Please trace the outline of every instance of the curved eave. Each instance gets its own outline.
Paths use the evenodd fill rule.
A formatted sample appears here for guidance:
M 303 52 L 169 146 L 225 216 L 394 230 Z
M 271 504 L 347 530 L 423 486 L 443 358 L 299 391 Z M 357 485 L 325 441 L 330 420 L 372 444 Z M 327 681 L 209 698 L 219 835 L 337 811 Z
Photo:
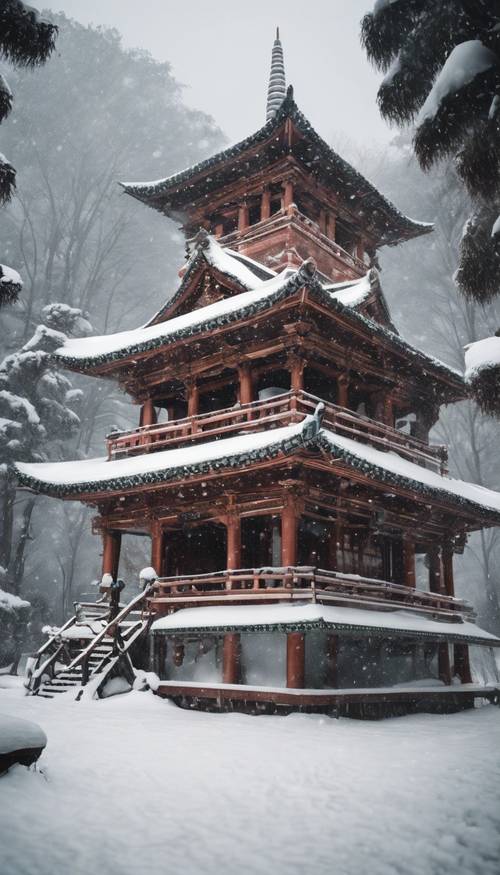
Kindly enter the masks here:
M 390 639 L 394 637 L 403 637 L 407 639 L 428 640 L 439 642 L 465 642 L 482 646 L 500 647 L 500 640 L 494 637 L 488 638 L 469 632 L 460 631 L 460 624 L 443 624 L 443 630 L 430 632 L 417 630 L 410 630 L 402 626 L 401 628 L 380 626 L 376 624 L 363 626 L 339 622 L 329 622 L 322 619 L 317 620 L 285 623 L 233 624 L 199 626 L 166 629 L 153 629 L 152 634 L 156 636 L 167 635 L 181 635 L 222 634 L 232 632 L 275 632 L 280 633 L 303 632 L 318 630 L 336 632 L 346 635 L 361 635 L 369 637 L 374 636 Z
M 213 191 L 225 182 L 219 175 L 233 163 L 238 162 L 246 152 L 269 141 L 270 146 L 275 144 L 277 132 L 283 127 L 286 120 L 290 119 L 303 139 L 308 141 L 316 148 L 319 158 L 315 172 L 336 191 L 346 191 L 349 202 L 355 206 L 359 203 L 367 215 L 376 215 L 380 236 L 380 244 L 394 245 L 400 241 L 430 233 L 434 225 L 416 221 L 404 215 L 361 174 L 342 158 L 319 136 L 300 110 L 291 96 L 287 96 L 277 114 L 253 135 L 205 160 L 172 176 L 149 183 L 120 183 L 126 193 L 168 216 L 180 218 L 184 206 L 206 196 L 197 192 L 197 188 L 211 175 L 207 190 Z M 261 153 L 258 160 L 264 160 Z
M 132 362 L 134 357 L 169 346 L 182 340 L 205 335 L 268 311 L 285 298 L 291 297 L 303 288 L 309 291 L 314 299 L 366 330 L 368 336 L 377 336 L 394 350 L 408 358 L 423 371 L 447 381 L 448 387 L 448 401 L 464 399 L 468 395 L 462 375 L 442 362 L 415 348 L 394 331 L 333 298 L 315 278 L 306 279 L 307 275 L 299 270 L 280 286 L 275 292 L 242 307 L 212 318 L 203 318 L 204 307 L 195 312 L 200 314 L 200 319 L 187 327 L 174 330 L 108 353 L 74 357 L 62 347 L 54 353 L 55 358 L 70 370 L 98 375 L 107 369 L 109 377 L 109 364 L 117 363 L 116 371 L 128 361 Z M 92 348 L 92 338 L 88 338 L 88 347 Z M 237 295 L 233 300 L 237 303 Z
M 52 463 L 16 464 L 19 485 L 37 492 L 63 498 L 82 498 L 90 501 L 93 495 L 133 492 L 141 488 L 181 481 L 195 476 L 208 477 L 235 470 L 240 471 L 259 463 L 302 453 L 306 450 L 323 451 L 338 468 L 346 467 L 371 483 L 400 490 L 405 496 L 421 502 L 430 501 L 449 507 L 451 512 L 458 509 L 469 521 L 471 529 L 500 524 L 500 494 L 466 482 L 447 478 L 405 460 L 393 453 L 386 453 L 323 429 L 317 433 L 309 417 L 299 424 L 282 428 L 271 435 L 262 432 L 247 436 L 243 442 L 235 437 L 207 443 L 195 449 L 170 450 L 115 461 L 91 460 L 78 463 L 60 463 L 59 469 Z M 72 471 L 81 475 L 74 483 L 70 481 Z M 144 459 L 148 470 L 141 470 Z M 81 476 L 82 469 L 90 473 Z

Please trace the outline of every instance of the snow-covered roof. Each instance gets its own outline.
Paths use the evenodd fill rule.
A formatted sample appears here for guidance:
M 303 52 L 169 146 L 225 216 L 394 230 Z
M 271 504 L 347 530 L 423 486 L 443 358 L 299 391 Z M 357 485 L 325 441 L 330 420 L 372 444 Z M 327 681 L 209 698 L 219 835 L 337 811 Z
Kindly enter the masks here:
M 317 431 L 314 427 L 314 418 L 309 416 L 299 423 L 265 432 L 249 433 L 215 441 L 115 460 L 103 458 L 69 462 L 37 463 L 17 463 L 16 468 L 20 484 L 41 492 L 62 496 L 71 496 L 132 489 L 140 485 L 172 481 L 199 474 L 207 474 L 238 468 L 283 454 L 289 454 L 302 449 L 320 447 L 325 450 L 337 461 L 359 471 L 371 480 L 456 505 L 460 505 L 464 511 L 500 522 L 500 493 L 460 480 L 447 477 L 404 459 L 393 452 L 387 453 L 321 428 Z
M 500 365 L 500 337 L 493 336 L 470 344 L 466 347 L 465 358 L 465 378 L 467 382 L 471 382 L 481 371 L 493 368 L 498 368 Z
M 361 174 L 335 152 L 317 133 L 299 109 L 293 98 L 293 89 L 289 88 L 285 99 L 276 113 L 262 128 L 242 141 L 203 161 L 171 176 L 150 182 L 126 182 L 121 184 L 127 193 L 167 215 L 180 216 L 186 206 L 206 196 L 228 182 L 241 178 L 242 171 L 238 161 L 248 150 L 245 160 L 245 173 L 249 177 L 255 165 L 255 171 L 261 169 L 263 160 L 272 161 L 277 149 L 270 150 L 268 157 L 264 148 L 260 148 L 257 155 L 254 148 L 270 140 L 275 145 L 285 121 L 289 118 L 301 135 L 295 152 L 296 158 L 310 170 L 312 157 L 316 173 L 322 170 L 322 181 L 346 198 L 351 206 L 359 215 L 363 214 L 366 222 L 375 228 L 380 236 L 380 244 L 393 243 L 429 232 L 433 228 L 432 224 L 416 221 L 404 215 Z M 310 144 L 308 149 L 303 149 L 303 140 Z
M 221 605 L 182 609 L 156 620 L 151 627 L 152 633 L 187 632 L 245 629 L 264 631 L 271 629 L 279 629 L 283 631 L 292 631 L 296 628 L 327 628 L 349 632 L 360 630 L 372 634 L 377 633 L 381 634 L 396 633 L 410 636 L 463 641 L 467 640 L 494 646 L 500 645 L 500 639 L 469 621 L 455 622 L 438 621 L 402 610 L 382 611 L 306 603 L 308 604 L 282 604 L 231 606 Z
M 182 281 L 174 294 L 144 327 L 154 324 L 171 314 L 179 300 L 183 298 L 189 288 L 193 275 L 201 269 L 208 266 L 224 276 L 241 291 L 253 290 L 264 280 L 270 279 L 276 276 L 276 272 L 250 258 L 228 248 L 221 246 L 215 238 L 202 229 L 197 235 L 193 250 L 183 270 Z
M 224 248 L 212 237 L 205 235 L 188 262 L 188 268 L 178 291 L 150 322 L 140 328 L 109 335 L 67 339 L 53 354 L 63 364 L 79 370 L 91 369 L 144 352 L 166 346 L 179 340 L 217 329 L 262 312 L 304 287 L 334 311 L 348 313 L 370 333 L 384 338 L 399 352 L 411 357 L 417 365 L 460 381 L 463 377 L 460 373 L 437 359 L 415 348 L 394 330 L 358 312 L 356 308 L 365 301 L 379 284 L 377 273 L 373 268 L 359 280 L 324 284 L 319 281 L 309 261 L 296 270 L 288 269 L 276 274 L 251 259 Z M 159 321 L 164 313 L 168 313 L 185 289 L 188 275 L 198 267 L 201 259 L 231 279 L 242 291 L 212 304 Z M 257 272 L 265 276 L 270 278 L 260 279 Z

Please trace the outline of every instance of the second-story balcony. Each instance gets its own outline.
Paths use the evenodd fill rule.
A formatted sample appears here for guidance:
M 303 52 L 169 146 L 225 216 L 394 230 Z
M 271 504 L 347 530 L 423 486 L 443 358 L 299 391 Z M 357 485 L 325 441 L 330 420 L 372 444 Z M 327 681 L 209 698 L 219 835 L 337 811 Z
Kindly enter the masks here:
M 304 391 L 289 391 L 269 399 L 259 401 L 138 428 L 128 431 L 111 433 L 107 439 L 108 458 L 113 459 L 173 448 L 198 442 L 220 439 L 236 435 L 277 428 L 299 422 L 307 415 L 313 413 L 319 398 Z M 417 438 L 377 421 L 337 405 L 326 402 L 323 426 L 333 432 L 371 446 L 379 450 L 394 452 L 412 462 L 443 474 L 447 473 L 447 449 L 441 445 L 429 445 Z
M 161 614 L 182 608 L 211 604 L 225 604 L 274 603 L 295 601 L 328 604 L 354 608 L 376 609 L 380 611 L 405 610 L 452 622 L 460 622 L 464 619 L 471 619 L 475 616 L 471 605 L 464 600 L 451 596 L 410 587 L 385 580 L 306 566 L 225 570 L 206 574 L 186 575 L 161 578 L 154 583 L 154 590 L 149 599 L 151 608 Z

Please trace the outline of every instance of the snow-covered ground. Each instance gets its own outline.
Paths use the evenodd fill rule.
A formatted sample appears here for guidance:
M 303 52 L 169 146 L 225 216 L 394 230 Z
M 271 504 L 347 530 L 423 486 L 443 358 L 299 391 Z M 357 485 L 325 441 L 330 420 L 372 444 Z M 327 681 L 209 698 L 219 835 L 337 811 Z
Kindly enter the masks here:
M 55 701 L 24 697 L 21 688 L 0 689 L 0 711 L 39 722 L 49 737 L 37 772 L 17 766 L 0 780 L 0 855 L 2 875 L 137 875 L 163 873 L 217 875 L 232 873 L 369 875 L 497 875 L 500 847 L 500 709 L 491 706 L 450 716 L 419 715 L 374 723 L 324 718 L 318 716 L 256 717 L 185 712 L 149 693 L 137 692 L 104 700 L 75 702 L 70 693 Z

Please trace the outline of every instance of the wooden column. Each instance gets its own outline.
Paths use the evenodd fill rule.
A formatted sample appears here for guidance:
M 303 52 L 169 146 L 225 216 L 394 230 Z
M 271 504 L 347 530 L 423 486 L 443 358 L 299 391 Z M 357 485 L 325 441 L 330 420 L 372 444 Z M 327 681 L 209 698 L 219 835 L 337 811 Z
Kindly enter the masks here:
M 415 542 L 412 537 L 407 534 L 403 535 L 403 555 L 404 577 L 404 584 L 408 587 L 415 588 L 416 584 L 415 551 Z
M 294 200 L 294 191 L 293 182 L 290 180 L 286 180 L 283 187 L 283 207 L 285 211 L 293 204 Z
M 265 189 L 262 194 L 261 203 L 260 219 L 263 221 L 270 218 L 271 214 L 271 192 L 269 189 Z
M 198 415 L 199 409 L 199 388 L 196 382 L 192 381 L 186 385 L 187 391 L 187 413 L 188 417 L 194 417 Z
M 319 214 L 319 227 L 322 234 L 326 235 L 327 231 L 327 214 L 324 208 L 321 208 Z
M 151 532 L 151 564 L 160 578 L 165 575 L 165 557 L 166 535 L 164 530 L 158 522 L 155 522 L 152 527 Z
M 447 642 L 440 642 L 438 646 L 438 669 L 439 679 L 447 685 L 451 685 L 451 669 L 449 653 L 449 646 Z
M 338 389 L 337 396 L 337 402 L 338 406 L 346 408 L 348 407 L 348 400 L 349 380 L 348 375 L 342 374 L 338 376 L 337 385 Z
M 292 391 L 297 392 L 304 390 L 304 370 L 305 364 L 303 359 L 296 355 L 289 357 L 287 364 L 290 374 L 290 387 Z
M 301 632 L 293 632 L 287 634 L 287 688 L 303 689 L 305 685 L 305 634 Z
M 431 592 L 440 594 L 442 591 L 442 585 L 441 562 L 440 552 L 438 547 L 433 547 L 428 551 L 429 561 L 429 587 Z
M 240 232 L 244 231 L 248 228 L 249 224 L 249 209 L 246 204 L 242 204 L 239 208 L 238 213 L 238 229 Z
M 253 395 L 253 380 L 250 365 L 246 363 L 243 364 L 238 367 L 239 385 L 239 396 L 240 404 L 245 404 L 250 403 L 254 400 Z
M 229 513 L 226 518 L 227 544 L 226 543 L 227 554 L 226 565 L 228 569 L 236 569 L 241 568 L 241 521 L 240 516 L 236 513 Z
M 394 427 L 394 419 L 393 400 L 390 395 L 386 395 L 384 399 L 383 406 L 383 420 L 385 424 L 391 427 Z
M 157 420 L 156 413 L 152 399 L 147 399 L 143 404 L 141 408 L 140 423 L 141 426 L 149 426 L 155 424 Z
M 223 683 L 230 684 L 238 684 L 240 681 L 240 635 L 237 633 L 228 633 L 224 635 L 223 644 Z
M 327 659 L 327 674 L 326 683 L 333 688 L 338 688 L 339 679 L 338 674 L 338 662 L 339 640 L 339 635 L 328 635 L 327 640 L 327 651 L 326 655 Z
M 454 551 L 452 542 L 446 541 L 442 547 L 442 561 L 443 583 L 443 588 L 446 595 L 453 597 L 454 593 L 453 555 Z
M 365 242 L 363 238 L 362 238 L 357 242 L 356 247 L 356 256 L 358 260 L 363 261 L 364 256 L 365 252 Z
M 114 530 L 104 530 L 102 535 L 103 539 L 102 574 L 110 574 L 115 581 L 118 575 L 119 562 L 121 542 L 121 532 Z
M 297 504 L 294 495 L 285 495 L 285 504 L 281 513 L 281 563 L 283 567 L 295 566 L 297 563 L 297 537 L 298 519 Z
M 460 679 L 462 684 L 472 683 L 472 677 L 470 665 L 469 650 L 469 645 L 462 643 L 456 643 L 454 646 L 454 675 L 457 675 Z
M 326 235 L 330 240 L 335 241 L 336 233 L 336 217 L 332 214 L 328 212 L 326 220 Z

